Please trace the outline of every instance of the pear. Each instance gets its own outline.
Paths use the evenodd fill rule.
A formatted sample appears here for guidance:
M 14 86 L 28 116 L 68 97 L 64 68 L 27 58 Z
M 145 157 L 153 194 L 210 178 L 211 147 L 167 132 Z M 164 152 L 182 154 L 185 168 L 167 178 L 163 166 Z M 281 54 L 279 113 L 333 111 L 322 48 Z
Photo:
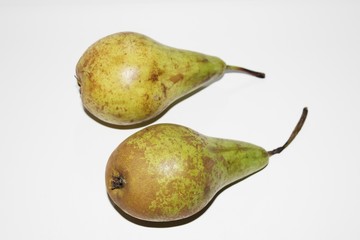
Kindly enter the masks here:
M 153 222 L 163 222 L 179 220 L 190 217 L 202 210 L 214 197 L 221 189 L 262 169 L 267 165 L 270 157 L 286 148 L 296 136 L 302 127 L 307 115 L 307 108 L 304 109 L 300 119 L 287 142 L 282 146 L 271 151 L 267 151 L 261 147 L 250 143 L 235 140 L 216 138 L 203 135 L 187 127 L 173 124 L 158 124 L 147 127 L 135 133 L 123 141 L 113 152 L 109 158 L 106 168 L 106 186 L 108 194 L 113 203 L 129 215 L 142 220 Z
M 256 72 L 240 67 L 226 65 L 221 59 L 203 54 L 174 48 L 163 45 L 142 34 L 131 32 L 120 32 L 100 39 L 88 48 L 78 61 L 76 68 L 76 76 L 80 89 L 82 102 L 85 109 L 98 119 L 104 122 L 121 126 L 141 124 L 157 117 L 173 103 L 198 89 L 210 84 L 221 77 L 227 71 L 235 71 L 247 73 L 262 78 L 266 76 L 262 73 Z

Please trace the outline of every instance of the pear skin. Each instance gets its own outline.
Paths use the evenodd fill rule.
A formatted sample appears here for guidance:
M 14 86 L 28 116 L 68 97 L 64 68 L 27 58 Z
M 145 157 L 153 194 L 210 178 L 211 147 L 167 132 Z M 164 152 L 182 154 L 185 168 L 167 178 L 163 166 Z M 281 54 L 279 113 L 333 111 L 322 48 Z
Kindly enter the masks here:
M 157 117 L 174 102 L 200 88 L 204 87 L 221 78 L 226 71 L 234 71 L 247 73 L 259 77 L 266 77 L 263 73 L 256 72 L 240 67 L 226 65 L 220 58 L 190 51 L 177 49 L 163 45 L 144 35 L 132 32 L 122 32 L 103 37 L 88 48 L 78 61 L 76 68 L 76 76 L 80 89 L 82 102 L 85 109 L 97 118 L 104 122 L 120 126 L 125 126 L 144 123 Z
M 236 181 L 244 178 L 264 168 L 269 163 L 269 157 L 280 152 L 287 147 L 296 136 L 302 127 L 307 115 L 307 108 L 304 108 L 303 113 L 299 121 L 287 142 L 282 146 L 271 151 L 267 151 L 261 147 L 247 142 L 227 139 L 222 139 L 206 136 L 186 127 L 173 124 L 159 124 L 150 126 L 139 131 L 129 137 L 114 150 L 109 159 L 106 168 L 106 186 L 109 197 L 116 205 L 126 213 L 138 219 L 154 222 L 162 222 L 173 221 L 187 218 L 201 211 L 222 188 Z

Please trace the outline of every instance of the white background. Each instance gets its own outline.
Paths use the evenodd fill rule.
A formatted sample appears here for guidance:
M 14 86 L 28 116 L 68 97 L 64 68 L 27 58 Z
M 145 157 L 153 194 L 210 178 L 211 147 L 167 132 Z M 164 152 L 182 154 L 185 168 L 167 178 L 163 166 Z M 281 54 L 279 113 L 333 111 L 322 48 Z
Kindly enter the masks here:
M 225 239 L 360 239 L 360 159 L 359 155 L 360 133 L 360 76 L 360 1 L 328 1 L 177 1 L 102 1 L 64 2 L 8 0 L 0 2 L 0 110 L 1 116 L 0 123 L 0 239 Z M 170 46 L 197 51 L 221 57 L 227 63 L 265 72 L 267 79 L 259 79 L 243 74 L 226 74 L 222 79 L 173 107 L 155 123 L 168 122 L 182 124 L 207 135 L 249 141 L 270 150 L 283 144 L 295 125 L 304 106 L 309 107 L 309 116 L 302 131 L 289 148 L 279 155 L 272 157 L 267 168 L 222 192 L 204 214 L 192 221 L 182 225 L 164 227 L 144 225 L 127 220 L 115 210 L 107 197 L 104 180 L 104 170 L 109 155 L 120 142 L 139 129 L 113 129 L 100 124 L 89 117 L 83 110 L 74 74 L 77 61 L 88 46 L 100 38 L 119 31 L 134 31 L 142 33 Z

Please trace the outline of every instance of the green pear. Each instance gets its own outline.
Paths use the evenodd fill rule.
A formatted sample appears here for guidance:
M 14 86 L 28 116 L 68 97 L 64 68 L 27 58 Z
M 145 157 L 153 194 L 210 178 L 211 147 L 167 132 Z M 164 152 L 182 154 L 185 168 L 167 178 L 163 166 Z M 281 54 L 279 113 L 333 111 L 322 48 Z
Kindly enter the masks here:
M 267 151 L 261 147 L 250 143 L 234 140 L 217 138 L 206 136 L 186 127 L 172 124 L 159 124 L 150 126 L 135 133 L 122 142 L 111 154 L 106 167 L 106 185 L 108 194 L 112 201 L 116 205 L 126 213 L 136 218 L 148 221 L 157 222 L 173 221 L 187 218 L 197 213 L 205 207 L 221 189 L 262 169 L 268 164 L 269 157 L 280 152 L 287 147 L 296 136 L 302 127 L 307 115 L 307 108 L 304 109 L 300 119 L 287 142 L 282 146 L 271 151 Z
M 177 49 L 163 45 L 141 34 L 130 32 L 121 32 L 104 37 L 89 47 L 81 57 L 76 66 L 76 76 L 80 89 L 83 106 L 93 115 L 104 122 L 121 126 L 140 124 L 157 117 L 174 102 L 202 87 L 206 86 L 218 79 L 227 71 L 235 71 L 247 73 L 262 78 L 266 76 L 262 73 L 256 72 L 244 68 L 226 65 L 222 60 L 216 57 L 190 51 Z

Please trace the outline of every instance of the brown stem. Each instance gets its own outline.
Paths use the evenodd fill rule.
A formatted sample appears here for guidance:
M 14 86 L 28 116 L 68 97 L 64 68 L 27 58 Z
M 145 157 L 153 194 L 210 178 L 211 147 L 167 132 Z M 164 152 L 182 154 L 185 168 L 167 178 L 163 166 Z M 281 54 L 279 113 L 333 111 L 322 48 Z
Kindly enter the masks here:
M 284 145 L 280 147 L 273 150 L 266 152 L 271 156 L 275 154 L 281 153 L 295 138 L 300 131 L 306 119 L 308 112 L 308 110 L 306 106 L 303 110 L 302 114 L 297 124 L 294 129 L 289 138 Z
M 265 78 L 265 74 L 264 73 L 255 71 L 240 67 L 236 66 L 227 65 L 226 67 L 226 71 L 229 72 L 241 72 L 252 75 L 253 76 L 260 78 Z

